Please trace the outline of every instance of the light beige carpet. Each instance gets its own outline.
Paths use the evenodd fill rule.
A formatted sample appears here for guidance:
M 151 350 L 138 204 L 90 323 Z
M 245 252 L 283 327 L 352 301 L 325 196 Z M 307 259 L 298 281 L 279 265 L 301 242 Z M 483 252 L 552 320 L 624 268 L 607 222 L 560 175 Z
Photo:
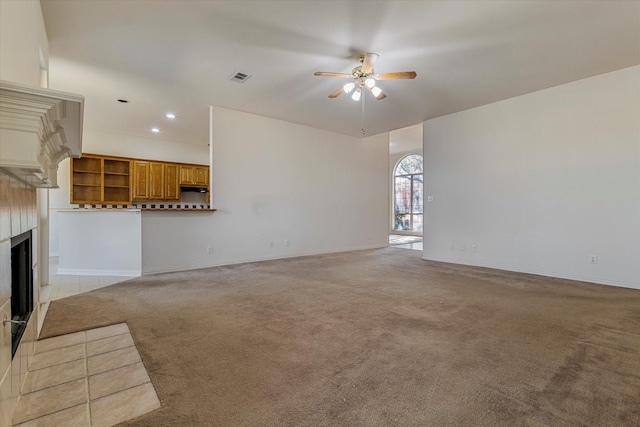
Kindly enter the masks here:
M 143 277 L 51 303 L 42 334 L 46 337 L 126 321 L 163 406 L 123 426 L 636 426 L 640 424 L 640 291 L 421 260 L 419 252 L 386 249 L 238 265 Z

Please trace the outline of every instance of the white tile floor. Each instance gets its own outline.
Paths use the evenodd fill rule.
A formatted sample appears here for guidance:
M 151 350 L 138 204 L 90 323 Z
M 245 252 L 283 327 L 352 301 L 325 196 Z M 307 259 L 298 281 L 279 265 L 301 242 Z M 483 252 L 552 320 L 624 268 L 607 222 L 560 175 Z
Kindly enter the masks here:
M 401 235 L 393 234 L 389 234 L 389 241 L 390 247 L 395 248 L 404 249 L 417 250 L 422 251 L 423 249 L 422 237 L 418 236 Z M 414 241 L 417 239 L 421 240 L 417 242 Z
M 132 277 L 114 276 L 90 276 L 68 275 L 58 275 L 58 257 L 50 257 L 50 284 L 42 289 L 48 292 L 46 300 L 50 301 L 97 289 L 127 280 Z
M 413 243 L 398 245 L 393 245 L 389 247 L 403 249 L 417 250 L 422 251 L 423 249 L 423 242 L 415 242 L 417 243 Z
M 159 402 L 126 324 L 121 324 L 37 341 L 35 356 L 29 367 L 23 388 L 13 419 L 13 426 L 94 426 L 106 427 L 139 416 L 160 406 Z M 40 288 L 40 303 L 45 313 L 51 301 L 94 290 L 130 279 L 132 277 L 58 275 L 58 257 L 50 257 L 49 285 Z
M 71 426 L 86 427 L 109 427 L 144 414 L 161 406 L 126 323 L 122 323 L 105 327 L 83 331 L 37 341 L 34 359 L 29 368 L 13 419 L 13 426 L 28 427 L 38 426 L 47 427 Z

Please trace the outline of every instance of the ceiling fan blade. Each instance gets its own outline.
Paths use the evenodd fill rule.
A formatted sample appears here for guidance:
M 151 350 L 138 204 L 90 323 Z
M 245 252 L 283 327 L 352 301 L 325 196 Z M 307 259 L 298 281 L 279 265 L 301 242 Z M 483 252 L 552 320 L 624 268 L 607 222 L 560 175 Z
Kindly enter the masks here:
M 342 78 L 348 78 L 353 77 L 351 76 L 353 75 L 344 73 L 324 72 L 315 72 L 314 75 L 317 76 L 339 77 Z
M 415 79 L 417 75 L 418 74 L 414 71 L 408 71 L 404 72 L 396 72 L 384 73 L 376 75 L 376 79 L 381 80 L 405 79 Z
M 372 94 L 377 100 L 381 100 L 387 97 L 385 93 L 381 91 L 379 93 L 377 96 L 374 94 L 372 88 L 370 88 L 367 86 L 365 86 Z
M 370 73 L 373 71 L 373 67 L 379 55 L 374 53 L 365 53 L 364 55 L 364 59 L 362 64 L 361 69 L 363 73 Z
M 341 88 L 332 93 L 327 97 L 331 98 L 335 98 L 344 93 L 344 89 L 342 86 Z

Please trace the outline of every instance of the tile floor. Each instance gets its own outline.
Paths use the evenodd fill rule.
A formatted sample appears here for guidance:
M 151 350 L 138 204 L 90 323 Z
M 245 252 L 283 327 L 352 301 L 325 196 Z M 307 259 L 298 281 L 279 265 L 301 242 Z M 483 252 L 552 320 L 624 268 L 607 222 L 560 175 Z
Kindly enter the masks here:
M 126 324 L 114 325 L 37 341 L 35 355 L 28 372 L 13 420 L 13 425 L 24 427 L 40 426 L 45 427 L 71 426 L 106 427 L 137 417 L 160 407 L 158 398 Z
M 389 247 L 394 248 L 415 250 L 423 251 L 423 242 L 418 242 L 414 243 L 412 243 L 397 245 L 393 245 Z
M 389 243 L 390 247 L 394 248 L 405 249 L 416 250 L 423 251 L 423 246 L 422 237 L 418 236 L 402 235 L 389 234 Z
M 30 366 L 13 420 L 13 426 L 66 426 L 110 426 L 138 416 L 157 408 L 160 404 L 126 324 L 120 324 L 104 328 L 95 329 L 38 341 L 34 358 Z M 58 257 L 50 257 L 50 285 L 40 288 L 40 299 L 46 311 L 50 301 L 71 296 L 121 282 L 131 278 L 118 276 L 83 276 L 58 274 Z
M 49 258 L 50 284 L 44 288 L 49 292 L 47 296 L 49 301 L 70 296 L 104 287 L 130 279 L 132 277 L 114 276 L 90 276 L 68 275 L 61 275 L 57 274 L 59 261 L 57 256 Z

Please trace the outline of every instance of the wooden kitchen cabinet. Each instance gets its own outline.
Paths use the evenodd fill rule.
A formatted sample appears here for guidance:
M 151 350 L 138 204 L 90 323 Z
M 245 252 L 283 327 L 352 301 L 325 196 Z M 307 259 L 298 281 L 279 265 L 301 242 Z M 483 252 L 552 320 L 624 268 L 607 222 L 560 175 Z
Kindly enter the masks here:
M 164 194 L 165 200 L 179 200 L 180 196 L 179 179 L 179 164 L 170 164 L 165 164 L 164 179 L 165 186 L 164 189 Z
M 166 186 L 165 179 L 165 169 L 167 165 L 161 162 L 154 162 L 138 160 L 134 160 L 134 185 L 133 200 L 165 200 L 165 190 Z
M 149 167 L 150 162 L 138 160 L 133 160 L 133 174 L 134 178 L 133 193 L 132 200 L 149 200 L 150 190 L 149 173 L 150 165 Z
M 205 166 L 184 165 L 180 165 L 180 185 L 189 186 L 207 187 L 209 184 L 209 167 Z
M 116 158 L 87 154 L 83 154 L 81 158 L 71 159 L 70 194 L 70 203 L 75 204 L 131 204 L 131 163 L 129 159 Z
M 70 199 L 72 204 L 109 204 L 127 205 L 135 201 L 176 201 L 181 199 L 181 186 L 204 188 L 209 188 L 209 167 L 202 165 L 184 164 L 88 154 L 84 154 L 80 159 L 72 159 L 71 168 L 71 183 Z M 205 196 L 205 203 L 209 201 L 208 192 Z
M 169 200 L 179 200 L 180 196 L 179 177 L 179 164 L 144 161 L 134 161 L 135 178 L 134 193 L 133 200 L 150 200 L 154 201 Z
M 149 165 L 149 185 L 150 189 L 149 194 L 149 200 L 165 200 L 165 164 L 163 163 L 151 162 Z

